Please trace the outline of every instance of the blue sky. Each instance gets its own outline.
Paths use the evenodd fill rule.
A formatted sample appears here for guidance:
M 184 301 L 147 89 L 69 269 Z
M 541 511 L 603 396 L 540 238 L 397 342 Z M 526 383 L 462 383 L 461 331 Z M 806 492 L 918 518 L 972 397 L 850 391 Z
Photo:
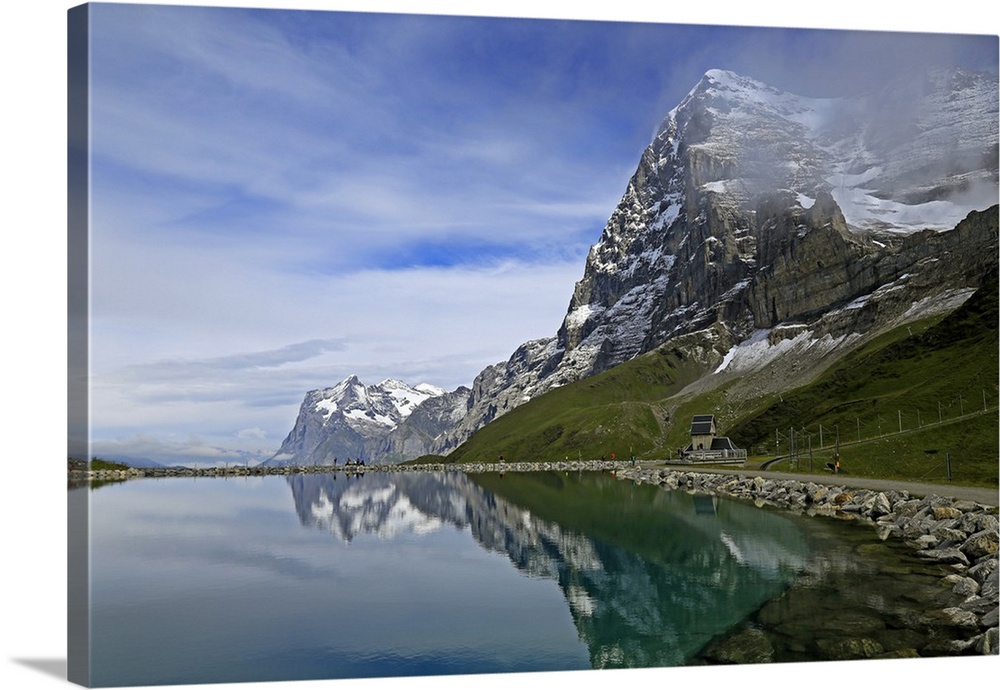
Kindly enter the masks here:
M 304 393 L 356 374 L 370 384 L 388 377 L 449 388 L 470 384 L 481 368 L 506 359 L 521 342 L 555 334 L 584 263 L 659 122 L 709 68 L 732 69 L 793 92 L 819 96 L 858 93 L 908 69 L 956 65 L 997 71 L 997 38 L 929 34 L 749 28 L 577 19 L 473 18 L 458 16 L 101 4 L 92 6 L 92 420 L 96 451 L 162 459 L 199 457 L 220 462 L 270 455 L 289 431 Z

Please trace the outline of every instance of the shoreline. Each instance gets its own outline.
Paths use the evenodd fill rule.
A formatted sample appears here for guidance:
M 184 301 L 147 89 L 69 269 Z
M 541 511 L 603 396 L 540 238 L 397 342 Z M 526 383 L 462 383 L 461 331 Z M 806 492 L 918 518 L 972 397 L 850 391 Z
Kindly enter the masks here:
M 746 475 L 757 476 L 775 480 L 807 482 L 828 485 L 840 485 L 846 488 L 867 489 L 882 491 L 905 491 L 911 495 L 923 497 L 931 494 L 948 498 L 970 500 L 991 507 L 1000 506 L 1000 488 L 977 487 L 951 483 L 931 483 L 914 480 L 873 478 L 863 477 L 845 474 L 808 474 L 762 469 L 704 467 L 696 470 L 708 474 Z M 643 465 L 647 469 L 667 469 L 679 472 L 690 471 L 687 465 Z
M 492 472 L 583 471 L 619 471 L 629 466 L 629 462 L 617 461 L 565 461 L 554 462 L 460 463 L 431 463 L 419 465 L 406 465 L 400 464 L 277 466 L 273 467 L 243 466 L 192 468 L 129 468 L 121 470 L 69 470 L 68 476 L 71 481 L 119 481 L 142 478 L 287 476 L 301 474 L 325 474 L 338 473 L 351 474 L 409 472 L 462 472 L 470 474 Z
M 843 474 L 804 474 L 743 467 L 731 467 L 641 462 L 634 464 L 628 461 L 567 461 L 553 462 L 430 463 L 418 465 L 390 464 L 355 465 L 261 466 L 236 465 L 225 467 L 184 468 L 174 467 L 136 468 L 105 470 L 71 469 L 67 473 L 70 481 L 119 481 L 138 478 L 287 476 L 298 474 L 324 474 L 331 473 L 362 474 L 366 472 L 391 472 L 414 471 L 484 473 L 551 471 L 613 471 L 662 470 L 681 473 L 719 474 L 735 476 L 758 476 L 771 480 L 812 483 L 850 488 L 885 491 L 904 491 L 913 496 L 933 495 L 974 501 L 989 507 L 1000 506 L 1000 489 L 952 484 L 920 482 L 913 480 L 876 479 Z

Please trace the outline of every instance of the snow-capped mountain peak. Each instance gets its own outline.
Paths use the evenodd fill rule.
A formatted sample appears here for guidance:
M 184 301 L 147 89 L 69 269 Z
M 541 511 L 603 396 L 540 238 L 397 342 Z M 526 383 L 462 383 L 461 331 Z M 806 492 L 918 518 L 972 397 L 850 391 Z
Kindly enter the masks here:
M 430 401 L 444 401 L 436 406 L 425 406 L 419 421 L 409 426 L 432 431 L 445 420 L 453 418 L 458 410 L 464 409 L 464 396 L 467 389 L 460 389 L 457 395 L 426 383 L 414 386 L 390 377 L 375 385 L 367 385 L 352 374 L 332 387 L 309 391 L 301 405 L 294 427 L 276 454 L 264 464 L 330 464 L 352 460 L 368 460 L 391 450 L 393 434 L 401 434 L 404 438 L 399 442 L 405 446 L 414 431 L 403 432 L 403 426 L 418 408 Z
M 411 414 L 416 407 L 427 399 L 443 394 L 441 390 L 430 386 L 414 387 L 395 379 L 387 379 L 378 384 L 366 386 L 353 374 L 331 388 L 310 392 L 306 398 L 311 398 L 312 409 L 322 416 L 325 423 L 341 418 L 364 424 L 376 424 L 390 428 L 394 428 Z
M 810 200 L 822 192 L 829 192 L 841 208 L 850 228 L 856 231 L 886 230 L 906 234 L 926 228 L 944 230 L 953 227 L 972 210 L 994 204 L 997 188 L 996 165 L 998 93 L 996 76 L 958 70 L 929 72 L 920 78 L 889 83 L 881 91 L 848 97 L 819 98 L 794 95 L 730 71 L 712 69 L 665 119 L 657 135 L 659 162 L 674 171 L 682 164 L 699 191 L 723 194 L 736 206 L 745 205 L 762 192 L 788 188 Z M 682 159 L 681 142 L 688 149 Z
M 433 397 L 443 395 L 446 393 L 445 389 L 426 383 L 421 383 L 416 386 L 415 389 L 428 394 Z

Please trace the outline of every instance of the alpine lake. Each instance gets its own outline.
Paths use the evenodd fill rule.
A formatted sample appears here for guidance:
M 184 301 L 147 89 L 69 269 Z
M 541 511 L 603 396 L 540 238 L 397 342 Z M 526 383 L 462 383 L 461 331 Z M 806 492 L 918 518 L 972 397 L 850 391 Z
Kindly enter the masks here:
M 138 479 L 71 490 L 71 499 L 89 501 L 90 674 L 92 686 L 158 685 L 666 667 L 717 663 L 790 662 L 852 658 L 848 639 L 862 634 L 879 642 L 883 656 L 908 656 L 908 650 L 927 644 L 926 633 L 910 625 L 928 606 L 942 605 L 949 592 L 939 584 L 941 569 L 916 559 L 904 546 L 880 541 L 870 527 L 621 480 L 609 472 L 464 473 L 414 472 L 201 478 Z

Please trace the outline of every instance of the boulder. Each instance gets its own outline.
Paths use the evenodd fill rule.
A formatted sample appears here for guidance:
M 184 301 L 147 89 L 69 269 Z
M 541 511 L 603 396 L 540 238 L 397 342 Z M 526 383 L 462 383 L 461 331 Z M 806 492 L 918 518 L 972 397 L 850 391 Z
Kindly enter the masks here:
M 934 535 L 926 534 L 913 539 L 909 539 L 907 543 L 910 547 L 918 551 L 928 551 L 933 549 L 940 543 L 940 539 Z M 905 531 L 903 533 L 905 537 Z
M 993 627 L 988 630 L 974 640 L 973 648 L 977 653 L 985 655 L 993 655 L 1000 654 L 1000 629 Z
M 921 650 L 922 656 L 928 656 L 965 655 L 972 649 L 976 643 L 976 638 L 971 639 L 946 639 L 933 641 Z
M 929 549 L 917 551 L 915 555 L 930 562 L 946 564 L 958 563 L 967 566 L 970 564 L 968 557 L 962 551 L 957 548 L 947 548 L 943 549 Z
M 921 622 L 932 627 L 945 627 L 973 631 L 979 631 L 979 618 L 973 613 L 957 607 L 950 607 L 932 611 L 925 614 L 921 617 Z
M 973 597 L 979 593 L 980 585 L 974 579 L 967 577 L 959 577 L 959 579 L 952 588 L 952 592 L 959 596 L 966 598 Z
M 994 530 L 984 530 L 971 535 L 960 547 L 961 551 L 973 560 L 998 553 L 998 533 Z
M 980 624 L 985 627 L 990 627 L 990 623 L 983 620 L 989 616 L 991 611 L 997 610 L 997 601 L 988 597 L 978 596 L 972 596 L 961 603 L 958 607 L 971 612 L 981 617 Z
M 962 515 L 963 512 L 951 506 L 935 506 L 932 510 L 932 512 L 934 519 L 940 521 L 950 519 L 959 519 Z
M 992 610 L 981 616 L 980 623 L 982 626 L 996 628 L 1000 623 L 1000 608 L 993 606 Z
M 864 503 L 864 510 L 872 517 L 878 517 L 890 514 L 892 509 L 889 499 L 884 492 L 880 492 Z
M 837 494 L 833 497 L 833 501 L 839 506 L 842 506 L 852 501 L 854 497 L 853 493 L 849 492 L 842 492 Z
M 1000 595 L 1000 571 L 994 568 L 987 577 L 982 580 L 980 592 L 981 596 L 996 600 Z
M 875 526 L 877 537 L 884 542 L 890 538 L 901 538 L 902 534 L 902 529 L 892 523 L 880 523 Z
M 976 579 L 981 584 L 989 577 L 991 573 L 995 571 L 999 562 L 997 558 L 989 558 L 985 559 L 980 559 L 976 564 L 969 568 L 968 575 Z
M 886 651 L 878 641 L 868 638 L 851 638 L 840 640 L 821 639 L 817 641 L 817 647 L 822 657 L 828 660 L 853 660 L 880 657 Z
M 774 661 L 774 649 L 770 640 L 763 631 L 756 628 L 748 628 L 710 645 L 704 652 L 705 657 L 717 663 L 730 664 L 767 663 Z
M 967 540 L 968 536 L 966 532 L 947 526 L 948 523 L 941 523 L 931 531 L 931 534 L 936 537 L 942 542 L 948 542 L 952 544 L 961 545 Z

